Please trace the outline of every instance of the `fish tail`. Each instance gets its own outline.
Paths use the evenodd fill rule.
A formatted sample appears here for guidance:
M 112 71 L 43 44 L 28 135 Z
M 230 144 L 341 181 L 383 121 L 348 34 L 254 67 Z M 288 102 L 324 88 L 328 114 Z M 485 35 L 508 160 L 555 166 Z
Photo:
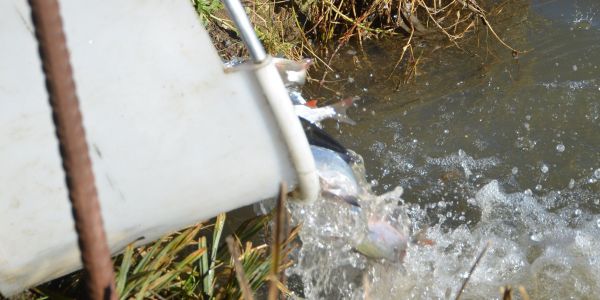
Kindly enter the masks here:
M 335 115 L 333 118 L 340 122 L 346 123 L 352 125 L 356 125 L 355 121 L 348 117 L 347 112 L 348 107 L 352 106 L 354 101 L 360 98 L 358 97 L 350 97 L 342 100 L 337 103 L 330 105 L 330 107 L 334 109 Z

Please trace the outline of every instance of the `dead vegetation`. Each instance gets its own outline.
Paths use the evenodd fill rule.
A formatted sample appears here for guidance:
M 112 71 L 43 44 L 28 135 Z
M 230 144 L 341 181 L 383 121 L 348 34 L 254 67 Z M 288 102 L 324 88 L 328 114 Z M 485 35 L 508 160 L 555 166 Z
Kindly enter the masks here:
M 521 52 L 508 44 L 494 29 L 488 18 L 488 11 L 483 6 L 487 4 L 489 10 L 504 6 L 506 1 L 495 5 L 483 0 L 278 0 L 251 0 L 243 2 L 259 37 L 269 53 L 292 58 L 309 57 L 315 58 L 315 69 L 325 73 L 321 82 L 326 78 L 327 72 L 333 70 L 330 65 L 340 50 L 351 41 L 356 42 L 360 47 L 366 39 L 392 38 L 398 41 L 399 56 L 394 60 L 394 71 L 403 72 L 407 78 L 414 76 L 419 59 L 414 50 L 417 40 L 434 40 L 448 43 L 461 49 L 461 42 L 473 31 L 483 29 L 515 56 Z M 208 21 L 208 28 L 225 60 L 246 55 L 243 48 L 236 38 L 237 34 L 233 25 L 222 8 L 213 5 L 211 9 L 201 9 L 203 5 L 210 2 L 194 0 L 194 4 L 202 19 Z

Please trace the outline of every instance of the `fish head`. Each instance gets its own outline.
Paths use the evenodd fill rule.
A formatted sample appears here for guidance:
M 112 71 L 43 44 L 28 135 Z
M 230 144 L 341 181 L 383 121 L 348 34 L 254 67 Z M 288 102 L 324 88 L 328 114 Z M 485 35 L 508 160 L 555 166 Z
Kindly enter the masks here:
M 306 81 L 307 70 L 312 63 L 312 59 L 306 59 L 299 61 L 292 60 L 283 58 L 273 58 L 274 63 L 286 87 L 300 87 L 304 85 Z
M 368 220 L 367 233 L 363 239 L 356 248 L 361 253 L 372 258 L 383 258 L 394 261 L 402 261 L 406 253 L 409 237 L 407 230 L 387 220 L 378 218 L 371 218 Z

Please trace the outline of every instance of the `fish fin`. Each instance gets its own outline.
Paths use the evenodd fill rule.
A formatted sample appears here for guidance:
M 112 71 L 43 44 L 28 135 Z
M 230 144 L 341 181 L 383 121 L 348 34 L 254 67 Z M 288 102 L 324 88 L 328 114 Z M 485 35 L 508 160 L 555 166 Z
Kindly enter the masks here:
M 427 226 L 425 227 L 420 229 L 415 235 L 413 239 L 413 243 L 423 246 L 433 246 L 436 244 L 434 240 L 427 238 L 427 231 L 428 227 Z
M 358 203 L 358 198 L 355 196 L 349 195 L 347 195 L 343 197 L 342 198 L 344 202 L 358 208 L 362 207 L 361 206 L 359 202 Z
M 421 239 L 423 240 L 419 240 L 418 243 L 419 245 L 428 246 L 435 246 L 435 244 L 436 244 L 434 240 L 430 239 Z
M 336 152 L 348 163 L 352 161 L 352 158 L 347 148 L 341 144 L 334 138 L 322 129 L 315 124 L 301 117 L 299 117 L 305 133 L 309 142 L 309 144 L 325 148 Z
M 316 99 L 311 99 L 307 101 L 306 101 L 305 105 L 312 108 L 316 108 L 317 106 L 317 104 L 318 100 Z
M 407 253 L 406 249 L 401 250 L 398 254 L 400 264 L 401 263 L 403 263 L 405 258 L 407 254 Z
M 356 122 L 348 117 L 347 114 L 347 109 L 352 106 L 354 101 L 360 98 L 356 97 L 350 97 L 342 100 L 337 103 L 330 105 L 330 107 L 334 109 L 335 115 L 333 118 L 340 122 L 346 123 L 352 125 L 356 125 Z

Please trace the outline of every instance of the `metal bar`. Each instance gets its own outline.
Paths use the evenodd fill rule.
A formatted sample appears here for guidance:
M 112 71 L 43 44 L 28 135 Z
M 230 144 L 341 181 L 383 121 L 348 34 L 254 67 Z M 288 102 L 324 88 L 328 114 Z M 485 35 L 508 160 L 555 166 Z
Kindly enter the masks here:
M 256 64 L 262 63 L 267 57 L 267 55 L 262 44 L 256 35 L 253 28 L 243 7 L 239 0 L 223 0 L 226 8 L 229 14 L 239 31 L 242 39 L 249 51 L 252 59 Z
M 62 22 L 59 11 L 59 6 L 57 0 L 29 0 L 30 7 L 44 73 L 46 86 L 49 96 L 49 101 L 52 108 L 52 114 L 59 143 L 60 151 L 72 208 L 87 288 L 90 299 L 117 299 L 115 288 L 112 262 L 103 227 L 100 208 L 90 159 L 77 97 L 64 33 L 62 29 Z

